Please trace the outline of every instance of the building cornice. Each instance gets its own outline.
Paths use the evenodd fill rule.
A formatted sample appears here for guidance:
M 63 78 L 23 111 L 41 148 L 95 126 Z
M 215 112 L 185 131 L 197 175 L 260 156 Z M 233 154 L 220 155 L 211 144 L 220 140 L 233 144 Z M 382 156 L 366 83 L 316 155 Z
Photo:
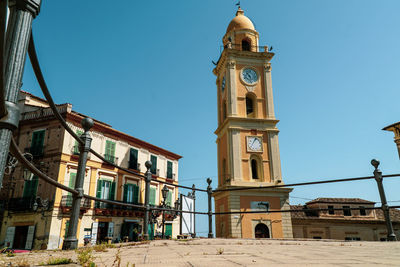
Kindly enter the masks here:
M 276 128 L 276 124 L 280 121 L 276 119 L 260 119 L 254 118 L 232 117 L 227 117 L 223 123 L 216 129 L 214 133 L 219 137 L 229 129 L 249 130 L 256 129 L 262 131 L 273 131 L 277 132 L 280 131 Z

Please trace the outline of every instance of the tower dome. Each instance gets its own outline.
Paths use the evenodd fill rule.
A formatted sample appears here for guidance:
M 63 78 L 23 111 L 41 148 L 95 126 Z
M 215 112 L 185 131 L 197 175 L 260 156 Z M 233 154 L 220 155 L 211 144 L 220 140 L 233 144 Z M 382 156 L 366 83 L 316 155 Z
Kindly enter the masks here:
M 239 7 L 235 17 L 232 20 L 228 26 L 226 33 L 230 32 L 232 30 L 246 29 L 255 30 L 255 28 L 252 22 L 249 18 L 244 15 L 244 11 Z

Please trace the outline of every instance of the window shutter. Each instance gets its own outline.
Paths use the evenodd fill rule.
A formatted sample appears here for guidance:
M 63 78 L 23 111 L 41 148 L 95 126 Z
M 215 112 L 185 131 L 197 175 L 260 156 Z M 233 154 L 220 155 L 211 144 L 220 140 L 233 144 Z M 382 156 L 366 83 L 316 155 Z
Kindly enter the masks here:
M 129 167 L 133 169 L 137 169 L 138 157 L 138 150 L 131 148 L 130 150 L 130 154 Z
M 74 173 L 71 173 L 70 176 L 69 187 L 74 189 L 75 187 L 76 179 L 76 175 L 78 174 Z
M 24 185 L 23 196 L 24 197 L 29 197 L 31 194 L 31 181 L 25 181 Z
M 127 202 L 128 188 L 128 184 L 124 184 L 124 191 L 123 198 L 123 202 L 127 203 L 128 201 Z
M 153 155 L 152 154 L 150 159 L 152 163 L 151 169 L 151 173 L 156 174 L 157 166 L 157 157 Z
M 109 196 L 110 196 L 109 200 L 114 200 L 115 198 L 115 188 L 116 184 L 117 183 L 113 182 L 112 181 L 110 189 L 110 193 Z
M 133 185 L 133 202 L 134 204 L 138 204 L 139 202 L 139 186 L 137 185 Z
M 172 192 L 170 189 L 168 192 L 167 198 L 167 202 L 166 200 L 167 205 L 171 207 L 172 205 L 171 206 L 172 202 L 171 204 L 172 200 Z
M 32 179 L 32 189 L 31 194 L 32 196 L 36 196 L 37 192 L 38 184 L 39 180 L 38 176 L 34 176 Z
M 69 220 L 68 219 L 65 223 L 65 233 L 64 237 L 65 239 L 68 235 L 69 224 Z
M 150 190 L 150 197 L 149 204 L 154 205 L 155 205 L 156 195 L 156 188 L 151 187 Z
M 115 142 L 109 142 L 111 143 L 110 147 L 111 145 L 110 150 L 110 154 L 113 156 L 115 156 L 115 146 L 116 146 Z
M 99 179 L 97 182 L 97 189 L 96 196 L 97 198 L 101 198 L 101 192 L 103 185 L 103 181 Z
M 172 176 L 172 163 L 171 161 L 167 161 L 167 178 L 172 178 L 173 174 Z

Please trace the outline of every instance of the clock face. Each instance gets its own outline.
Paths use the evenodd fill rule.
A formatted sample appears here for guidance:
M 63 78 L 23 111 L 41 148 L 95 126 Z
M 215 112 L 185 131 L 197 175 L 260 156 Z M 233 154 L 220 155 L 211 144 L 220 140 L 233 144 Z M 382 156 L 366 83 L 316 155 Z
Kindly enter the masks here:
M 257 82 L 258 78 L 257 72 L 254 70 L 250 68 L 247 68 L 242 71 L 242 77 L 243 81 L 244 81 L 249 84 L 253 84 Z
M 249 151 L 258 152 L 262 152 L 262 138 L 257 136 L 251 136 L 247 137 L 247 146 Z
M 222 82 L 221 87 L 222 92 L 224 92 L 226 82 L 225 77 L 224 75 Z

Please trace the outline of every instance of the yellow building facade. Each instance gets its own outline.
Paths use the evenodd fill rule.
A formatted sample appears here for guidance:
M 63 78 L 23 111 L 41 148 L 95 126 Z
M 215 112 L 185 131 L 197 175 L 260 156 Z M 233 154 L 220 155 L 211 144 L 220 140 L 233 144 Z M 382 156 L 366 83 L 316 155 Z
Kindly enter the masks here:
M 268 52 L 268 47 L 259 47 L 259 35 L 250 19 L 244 15 L 244 11 L 239 7 L 236 15 L 230 23 L 222 40 L 224 49 L 213 72 L 217 77 L 218 121 L 218 127 L 216 131 L 218 152 L 218 189 L 275 185 L 283 183 L 282 179 L 278 138 L 277 119 L 275 118 L 271 76 L 271 60 L 275 53 Z M 257 237 L 288 238 L 293 237 L 290 213 L 269 213 L 216 215 L 216 237 L 253 238 Z M 284 188 L 269 189 L 226 191 L 214 192 L 215 212 L 222 212 L 289 209 L 289 193 L 292 189 Z

